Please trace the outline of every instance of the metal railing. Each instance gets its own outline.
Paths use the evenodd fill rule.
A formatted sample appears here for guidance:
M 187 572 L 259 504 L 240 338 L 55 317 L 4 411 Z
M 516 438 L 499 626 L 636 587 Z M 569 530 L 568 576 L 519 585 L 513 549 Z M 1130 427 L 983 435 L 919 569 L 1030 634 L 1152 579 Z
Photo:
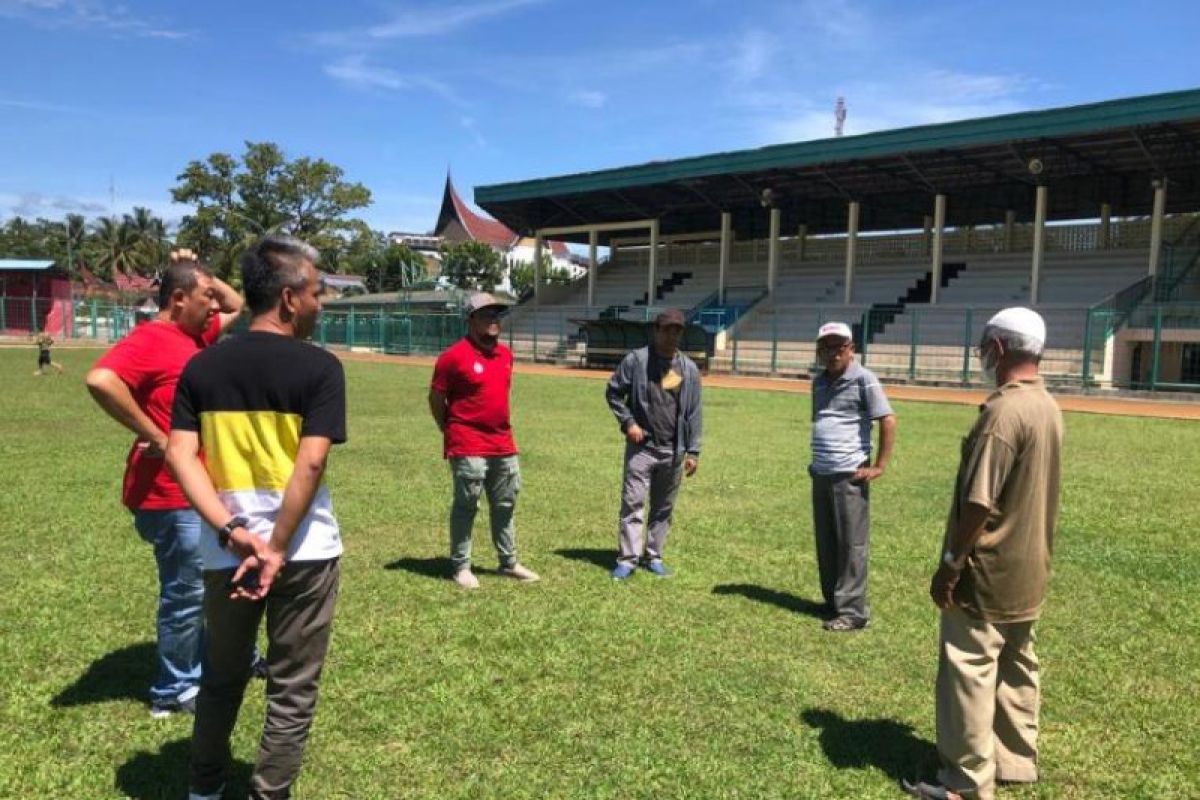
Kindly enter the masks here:
M 750 307 L 728 306 L 716 311 L 706 340 L 713 370 L 763 374 L 810 374 L 816 369 L 814 336 L 821 323 L 836 319 L 854 327 L 860 361 L 885 379 L 984 386 L 973 352 L 986 320 L 996 307 L 910 304 L 903 307 L 816 305 L 775 305 L 767 298 Z M 1048 346 L 1041 369 L 1049 382 L 1084 388 L 1104 387 L 1200 392 L 1200 302 L 1139 303 L 1149 292 L 1148 278 L 1091 307 L 1046 304 L 1037 307 L 1048 322 Z M 465 320 L 459 312 L 326 310 L 312 338 L 322 346 L 401 354 L 438 354 L 465 333 Z M 58 341 L 82 340 L 113 343 L 154 312 L 102 300 L 60 300 L 0 297 L 0 335 L 29 338 L 35 330 L 48 330 Z M 521 360 L 584 363 L 587 351 L 584 321 L 605 318 L 646 322 L 654 320 L 661 307 L 521 306 L 503 322 L 503 339 Z M 702 309 L 693 321 L 705 322 Z

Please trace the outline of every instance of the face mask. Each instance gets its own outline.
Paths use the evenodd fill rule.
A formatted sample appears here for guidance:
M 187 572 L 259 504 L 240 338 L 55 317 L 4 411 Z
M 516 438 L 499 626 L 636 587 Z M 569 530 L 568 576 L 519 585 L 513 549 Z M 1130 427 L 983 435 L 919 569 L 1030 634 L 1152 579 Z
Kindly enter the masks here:
M 997 385 L 997 375 L 998 359 L 993 348 L 984 354 L 981 360 L 982 368 L 982 372 L 987 382 L 992 385 Z

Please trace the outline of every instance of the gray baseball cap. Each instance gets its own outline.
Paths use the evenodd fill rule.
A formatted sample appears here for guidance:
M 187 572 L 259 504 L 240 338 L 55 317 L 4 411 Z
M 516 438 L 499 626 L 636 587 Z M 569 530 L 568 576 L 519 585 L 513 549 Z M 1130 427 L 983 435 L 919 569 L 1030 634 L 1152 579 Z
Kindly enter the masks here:
M 482 309 L 487 308 L 494 307 L 501 311 L 508 309 L 508 304 L 502 302 L 489 293 L 480 292 L 471 295 L 467 300 L 464 307 L 469 316 Z

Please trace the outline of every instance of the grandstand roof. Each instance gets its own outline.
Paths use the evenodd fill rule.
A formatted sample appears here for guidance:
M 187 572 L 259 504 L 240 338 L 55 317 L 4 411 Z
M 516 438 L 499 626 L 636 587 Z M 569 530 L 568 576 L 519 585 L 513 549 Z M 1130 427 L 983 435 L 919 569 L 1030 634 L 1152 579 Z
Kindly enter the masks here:
M 723 153 L 476 188 L 475 201 L 509 228 L 523 232 L 546 228 L 659 217 L 662 234 L 715 230 L 721 210 L 732 212 L 735 231 L 742 238 L 766 236 L 767 216 L 763 209 L 764 190 L 771 189 L 771 201 L 781 209 L 785 232 L 804 222 L 811 233 L 845 231 L 847 200 L 861 201 L 861 230 L 884 230 L 920 227 L 923 216 L 932 213 L 932 194 L 948 194 L 947 225 L 988 224 L 1002 220 L 1005 210 L 1012 209 L 1020 222 L 1032 219 L 1035 186 L 1049 186 L 1049 219 L 1079 219 L 1097 216 L 1101 202 L 1109 202 L 1117 216 L 1150 214 L 1154 179 L 1169 178 L 1168 213 L 1200 209 L 1200 88 L 1170 93 Z M 586 241 L 586 233 L 564 238 Z
M 48 260 L 6 259 L 0 259 L 0 271 L 40 271 L 48 269 L 54 266 L 56 262 Z

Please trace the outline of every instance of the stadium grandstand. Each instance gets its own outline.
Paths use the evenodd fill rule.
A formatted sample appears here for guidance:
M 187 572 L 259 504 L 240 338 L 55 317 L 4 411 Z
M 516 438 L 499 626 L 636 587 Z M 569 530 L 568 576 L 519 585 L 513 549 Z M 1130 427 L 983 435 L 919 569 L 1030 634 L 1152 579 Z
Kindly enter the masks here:
M 814 365 L 813 334 L 822 321 L 838 318 L 854 325 L 861 358 L 876 372 L 896 380 L 966 383 L 980 381 L 971 353 L 985 320 L 1000 307 L 1022 303 L 1038 310 L 1048 320 L 1049 340 L 1043 368 L 1049 379 L 1078 386 L 1200 389 L 1200 89 L 709 155 L 476 188 L 475 202 L 517 235 L 533 239 L 534 264 L 550 239 L 588 245 L 590 269 L 570 287 L 536 284 L 534 295 L 510 313 L 507 335 L 519 357 L 570 362 L 606 347 L 601 320 L 647 320 L 659 306 L 682 307 L 704 335 L 703 346 L 713 370 L 803 375 Z

